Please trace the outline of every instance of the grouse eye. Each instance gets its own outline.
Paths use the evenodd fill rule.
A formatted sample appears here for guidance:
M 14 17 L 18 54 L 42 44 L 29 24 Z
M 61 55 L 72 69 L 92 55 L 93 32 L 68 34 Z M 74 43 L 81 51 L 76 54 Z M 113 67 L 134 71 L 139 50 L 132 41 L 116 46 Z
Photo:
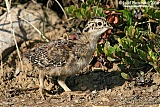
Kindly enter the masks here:
M 101 25 L 103 24 L 100 22 L 98 22 L 99 27 Z

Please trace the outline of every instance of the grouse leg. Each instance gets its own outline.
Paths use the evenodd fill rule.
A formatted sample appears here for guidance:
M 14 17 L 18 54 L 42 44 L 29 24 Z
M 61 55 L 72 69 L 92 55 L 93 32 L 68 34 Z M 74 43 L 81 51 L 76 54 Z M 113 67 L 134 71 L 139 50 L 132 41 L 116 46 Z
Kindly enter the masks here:
M 71 91 L 67 86 L 65 82 L 65 81 L 67 77 L 68 76 L 59 76 L 57 82 L 58 80 L 58 84 L 66 91 L 64 92 L 68 91 Z
M 39 91 L 42 98 L 45 99 L 44 94 L 45 94 L 44 83 L 44 79 L 45 75 L 44 77 L 44 71 L 40 70 L 39 75 L 39 80 L 40 84 Z

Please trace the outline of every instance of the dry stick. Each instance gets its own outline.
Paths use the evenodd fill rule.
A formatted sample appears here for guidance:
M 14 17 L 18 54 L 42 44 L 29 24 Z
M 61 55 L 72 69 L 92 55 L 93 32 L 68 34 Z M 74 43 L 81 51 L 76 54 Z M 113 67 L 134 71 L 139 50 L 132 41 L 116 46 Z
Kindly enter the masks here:
M 1 63 L 1 75 L 0 76 L 3 76 L 4 72 L 3 68 L 2 55 L 1 53 L 0 57 Z
M 14 92 L 23 92 L 24 90 L 24 92 L 28 91 L 37 90 L 39 89 L 39 86 L 35 86 L 37 87 L 22 89 L 24 88 L 20 88 L 12 87 L 14 88 L 6 92 L 11 92 L 9 93 Z
M 19 18 L 26 22 L 30 25 L 41 35 L 42 35 L 42 38 L 45 39 L 46 42 L 49 42 L 49 38 L 48 40 L 41 31 L 38 30 L 40 29 L 38 29 L 33 25 L 27 21 L 27 20 L 20 16 L 18 16 Z
M 53 1 L 49 0 L 47 2 L 47 9 L 50 7 L 48 6 L 53 4 Z
M 21 62 L 22 72 L 23 70 L 23 65 L 22 61 L 19 50 L 16 39 L 13 27 L 13 25 L 10 13 L 10 5 L 8 1 L 9 0 L 5 0 L 7 9 L 8 15 L 10 21 L 11 29 L 12 27 L 11 31 L 13 35 L 14 41 L 16 46 L 18 57 L 19 55 L 20 64 Z M 11 1 L 10 2 L 11 4 Z
M 38 3 L 34 0 L 30 0 L 35 4 Z
M 63 12 L 66 20 L 67 19 L 68 19 L 66 14 L 63 8 L 59 2 L 57 1 L 59 0 L 55 0 L 55 1 L 59 6 Z M 52 6 L 52 1 L 50 0 L 48 0 L 47 5 L 47 9 L 50 2 Z
M 55 0 L 60 7 L 64 14 L 66 20 L 67 19 L 68 19 L 66 14 L 63 8 L 60 3 L 56 0 Z

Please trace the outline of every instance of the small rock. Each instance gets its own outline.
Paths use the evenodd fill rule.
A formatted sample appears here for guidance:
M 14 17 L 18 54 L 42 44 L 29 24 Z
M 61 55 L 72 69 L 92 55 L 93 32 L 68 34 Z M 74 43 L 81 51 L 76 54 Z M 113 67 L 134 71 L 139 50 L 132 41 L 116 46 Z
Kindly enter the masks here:
M 18 76 L 20 72 L 20 68 L 17 68 L 14 74 L 17 76 Z
M 92 94 L 97 94 L 97 92 L 98 91 L 94 90 L 93 89 Z

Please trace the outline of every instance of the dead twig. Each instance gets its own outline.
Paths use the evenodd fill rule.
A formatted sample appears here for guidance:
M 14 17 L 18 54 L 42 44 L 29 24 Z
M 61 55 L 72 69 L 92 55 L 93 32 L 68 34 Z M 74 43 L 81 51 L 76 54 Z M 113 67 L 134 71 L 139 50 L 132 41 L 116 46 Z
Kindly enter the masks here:
M 11 0 L 10 0 L 10 4 L 8 1 L 9 0 L 5 0 L 8 14 L 9 20 L 10 20 L 11 30 L 14 40 L 17 51 L 18 56 L 20 61 L 22 72 L 23 70 L 23 65 L 22 61 L 19 50 L 17 43 L 16 38 L 13 27 L 13 25 L 10 13 Z
M 59 0 L 55 0 L 55 1 L 59 6 L 63 12 L 66 20 L 67 18 L 68 20 L 66 13 L 61 5 L 58 1 Z M 52 0 L 48 0 L 47 3 L 47 9 L 49 6 L 50 5 L 54 4 L 53 3 L 53 1 Z
M 4 72 L 3 68 L 2 55 L 1 53 L 0 57 L 1 65 L 1 72 L 0 77 L 3 76 Z
M 43 39 L 47 42 L 49 42 L 49 38 L 48 40 L 43 33 L 32 24 L 27 21 L 27 20 L 20 16 L 18 16 L 18 17 L 33 27 L 42 37 L 42 39 Z
M 60 7 L 64 14 L 66 20 L 67 19 L 68 19 L 66 14 L 63 8 L 59 2 L 57 1 L 59 0 L 55 0 L 56 2 Z
M 8 91 L 7 92 L 11 93 L 15 92 L 13 93 L 18 92 L 24 92 L 28 91 L 37 90 L 39 89 L 39 86 L 35 86 L 37 87 L 23 89 L 22 88 L 18 88 L 14 87 L 15 88 L 11 89 Z

